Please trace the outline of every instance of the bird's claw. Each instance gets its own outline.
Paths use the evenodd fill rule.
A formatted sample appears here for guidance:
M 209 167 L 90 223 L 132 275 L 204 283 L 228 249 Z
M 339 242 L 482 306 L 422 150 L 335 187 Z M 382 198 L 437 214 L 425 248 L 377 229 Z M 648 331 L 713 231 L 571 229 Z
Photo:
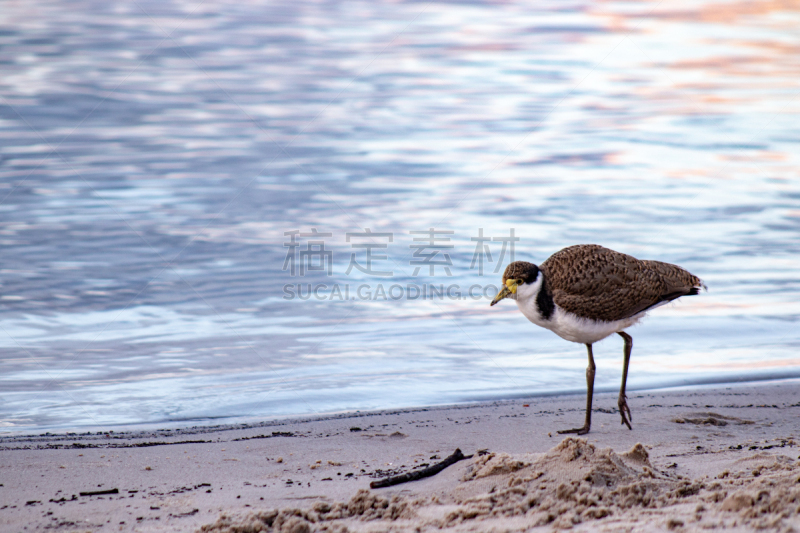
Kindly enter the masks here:
M 591 428 L 587 426 L 583 426 L 585 427 L 557 431 L 558 434 L 571 434 L 576 433 L 574 434 L 581 435 L 588 434 Z
M 631 422 L 632 420 L 632 415 L 629 407 L 626 400 L 626 396 L 623 395 L 619 397 L 618 406 L 621 417 L 621 424 L 627 425 L 628 429 L 632 430 Z

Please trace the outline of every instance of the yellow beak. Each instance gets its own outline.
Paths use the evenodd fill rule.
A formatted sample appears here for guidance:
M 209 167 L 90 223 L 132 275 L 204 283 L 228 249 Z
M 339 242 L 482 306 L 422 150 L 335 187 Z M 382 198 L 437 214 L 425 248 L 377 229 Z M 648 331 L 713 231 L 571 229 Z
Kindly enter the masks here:
M 493 306 L 501 300 L 507 297 L 512 294 L 516 294 L 517 287 L 522 280 L 511 279 L 506 280 L 506 285 L 495 297 L 489 306 Z

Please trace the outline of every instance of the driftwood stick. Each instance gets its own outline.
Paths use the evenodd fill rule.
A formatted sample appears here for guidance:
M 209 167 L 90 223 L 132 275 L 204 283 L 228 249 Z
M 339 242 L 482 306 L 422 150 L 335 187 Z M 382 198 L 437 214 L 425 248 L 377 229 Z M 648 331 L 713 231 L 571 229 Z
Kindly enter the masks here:
M 118 494 L 119 492 L 120 491 L 116 488 L 113 489 L 97 491 L 95 491 L 79 492 L 80 496 L 94 496 L 99 495 Z
M 369 488 L 382 488 L 392 486 L 433 476 L 437 474 L 449 466 L 459 461 L 473 456 L 464 456 L 460 449 L 456 449 L 454 453 L 440 462 L 421 470 L 416 471 L 371 482 Z

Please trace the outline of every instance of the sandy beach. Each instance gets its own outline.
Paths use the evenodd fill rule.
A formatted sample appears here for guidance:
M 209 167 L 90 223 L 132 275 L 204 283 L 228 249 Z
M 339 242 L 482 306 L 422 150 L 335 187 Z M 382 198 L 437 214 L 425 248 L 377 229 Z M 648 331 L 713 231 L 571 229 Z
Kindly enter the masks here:
M 585 439 L 566 438 L 555 433 L 582 420 L 583 396 L 552 397 L 266 422 L 246 426 L 200 427 L 154 431 L 80 434 L 6 435 L 0 441 L 0 530 L 5 531 L 331 531 L 518 531 L 574 528 L 578 531 L 681 531 L 722 528 L 741 532 L 761 528 L 787 531 L 800 526 L 800 471 L 797 418 L 800 413 L 800 382 L 786 381 L 630 393 L 634 431 L 621 427 L 614 394 L 597 395 L 592 431 Z M 458 450 L 469 456 L 430 478 L 381 489 L 369 489 L 371 481 L 429 466 Z
M 0 3 L 0 533 L 249 532 L 796 531 L 800 533 L 800 149 L 800 0 L 641 2 L 418 1 L 24 0 Z M 591 433 L 581 438 L 557 433 L 584 424 L 587 364 L 595 392 Z M 371 484 L 432 469 L 460 450 L 460 457 L 432 476 L 382 488 Z M 633 429 L 621 425 L 617 394 L 621 379 L 627 380 Z

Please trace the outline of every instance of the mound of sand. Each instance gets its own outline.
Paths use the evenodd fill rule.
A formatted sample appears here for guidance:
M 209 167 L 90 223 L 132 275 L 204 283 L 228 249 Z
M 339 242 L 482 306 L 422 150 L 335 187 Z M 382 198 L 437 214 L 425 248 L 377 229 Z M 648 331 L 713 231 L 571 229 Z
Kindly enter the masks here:
M 216 523 L 202 527 L 203 532 L 248 533 L 252 532 L 371 531 L 422 531 L 440 529 L 459 531 L 485 531 L 495 529 L 522 531 L 540 527 L 551 529 L 592 528 L 604 524 L 615 527 L 652 525 L 659 529 L 706 528 L 753 528 L 791 531 L 793 526 L 800 526 L 800 463 L 789 458 L 761 453 L 736 462 L 735 468 L 724 471 L 715 478 L 689 480 L 672 473 L 658 471 L 651 463 L 645 446 L 637 444 L 628 452 L 618 454 L 608 448 L 598 450 L 584 439 L 568 438 L 546 453 L 517 456 L 506 454 L 488 454 L 452 467 L 462 469 L 461 481 L 443 491 L 426 494 L 421 491 L 413 496 L 400 496 L 381 491 L 360 490 L 348 503 L 330 504 L 318 501 L 311 509 L 289 509 L 261 512 L 239 518 L 223 516 Z
M 653 507 L 665 505 L 679 493 L 686 493 L 698 490 L 687 481 L 674 480 L 665 475 L 657 473 L 649 463 L 647 451 L 640 443 L 625 454 L 619 455 L 608 449 L 598 450 L 584 439 L 568 438 L 557 446 L 522 469 L 518 466 L 523 462 L 504 455 L 479 457 L 471 466 L 476 478 L 484 478 L 480 483 L 462 483 L 454 492 L 460 508 L 446 517 L 448 524 L 474 518 L 526 515 L 528 524 L 534 527 L 549 524 L 562 529 L 587 520 L 602 518 L 632 507 Z M 497 474 L 489 476 L 480 475 L 490 469 Z

